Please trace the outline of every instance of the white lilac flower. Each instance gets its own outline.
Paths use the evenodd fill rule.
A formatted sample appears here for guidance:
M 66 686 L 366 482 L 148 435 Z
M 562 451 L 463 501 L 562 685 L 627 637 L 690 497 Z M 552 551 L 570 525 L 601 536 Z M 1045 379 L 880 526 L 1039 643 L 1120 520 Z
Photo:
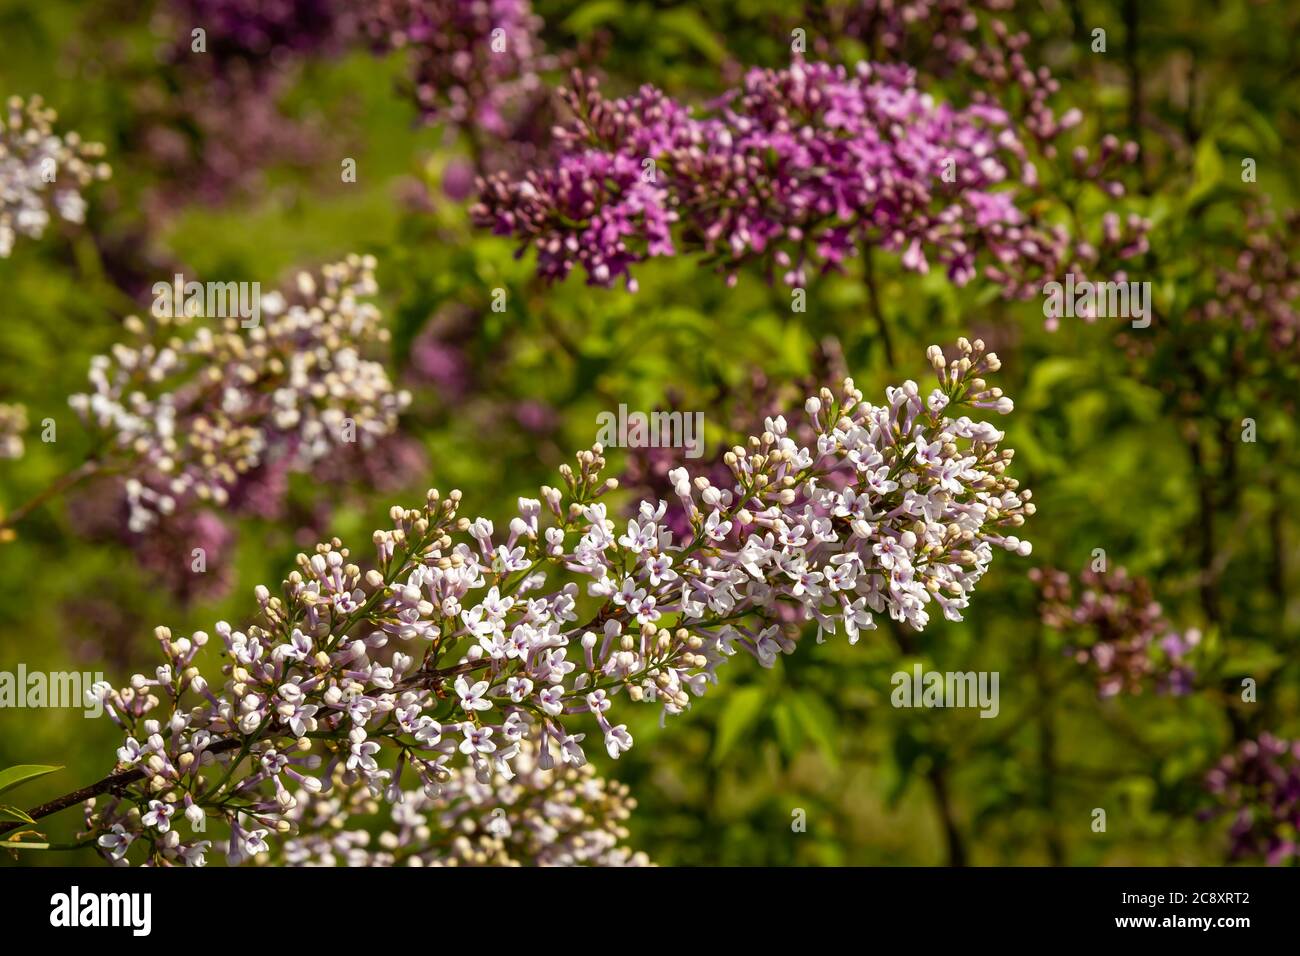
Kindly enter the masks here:
M 937 348 L 928 353 L 947 403 L 928 402 L 915 382 L 887 390 L 885 405 L 867 404 L 851 382 L 818 393 L 810 445 L 796 444 L 784 419 L 770 419 L 761 434 L 725 455 L 730 484 L 694 479 L 682 468 L 670 475 L 687 530 L 679 535 L 666 529 L 667 502 L 644 502 L 631 533 L 619 536 L 600 497 L 616 485 L 602 480 L 603 450 L 596 446 L 560 469 L 564 489 L 543 488 L 544 509 L 522 502 L 513 544 L 492 543 L 493 526 L 461 517 L 461 493 L 430 491 L 423 508 L 391 510 L 392 527 L 372 536 L 378 556 L 364 573 L 340 541 L 325 542 L 299 560 L 277 595 L 258 588 L 259 620 L 241 631 L 222 621 L 215 627 L 229 659 L 222 684 L 204 681 L 195 660 L 208 635 L 174 639 L 165 627 L 157 631 L 167 666 L 104 695 L 105 710 L 123 729 L 122 763 L 139 769 L 144 779 L 92 808 L 89 834 L 108 835 L 116 825 L 148 846 L 149 860 L 170 862 L 181 852 L 129 807 L 196 803 L 241 833 L 283 834 L 301 799 L 285 780 L 316 796 L 328 789 L 357 790 L 376 800 L 408 799 L 409 779 L 431 800 L 453 779 L 488 788 L 526 773 L 525 765 L 560 773 L 585 764 L 588 731 L 594 723 L 611 758 L 633 746 L 619 708 L 643 701 L 678 715 L 704 692 L 724 660 L 743 649 L 766 667 L 795 650 L 804 633 L 862 642 L 886 615 L 913 631 L 926 628 L 934 611 L 958 621 L 997 549 L 1029 553 L 1020 531 L 1034 504 L 1008 472 L 1013 452 L 999 448 L 1002 432 L 965 414 L 1001 401 L 984 380 L 999 364 L 980 342 L 961 341 L 951 362 Z M 523 546 L 528 568 L 513 573 L 491 565 L 502 548 Z M 344 618 L 334 611 L 334 594 L 353 594 L 359 611 Z M 564 528 L 566 545 L 556 546 L 542 520 Z M 525 595 L 523 581 L 544 575 L 546 581 Z M 242 801 L 235 812 L 226 798 L 237 788 Z M 253 855 L 236 839 L 232 857 Z
M 262 465 L 287 462 L 292 470 L 305 471 L 354 442 L 366 448 L 394 431 L 399 413 L 410 403 L 409 393 L 393 388 L 382 363 L 362 358 L 362 349 L 389 340 L 378 308 L 369 300 L 376 292 L 373 257 L 354 256 L 321 269 L 318 276 L 300 272 L 292 300 L 277 294 L 262 295 L 256 324 L 241 316 L 199 318 L 168 308 L 143 321 L 132 315 L 125 323 L 140 344 L 118 346 L 91 361 L 90 391 L 70 397 L 70 404 L 85 421 L 104 432 L 111 444 L 110 463 L 123 472 L 131 531 L 140 531 L 195 500 L 225 506 L 241 477 Z M 358 593 L 331 586 L 327 594 L 337 614 L 346 618 L 358 609 Z M 297 654 L 310 649 L 309 643 L 284 652 Z
M 23 433 L 27 427 L 27 412 L 24 405 L 13 403 L 0 403 L 0 459 L 20 459 L 24 453 Z
M 77 133 L 56 134 L 53 129 L 58 115 L 37 96 L 26 102 L 19 96 L 8 100 L 4 122 L 0 123 L 0 259 L 9 257 L 19 234 L 34 239 L 41 236 L 55 216 L 73 223 L 83 223 L 87 204 L 80 191 L 96 181 L 108 179 L 111 173 L 108 164 L 101 161 L 104 151 L 102 144 L 83 142 Z

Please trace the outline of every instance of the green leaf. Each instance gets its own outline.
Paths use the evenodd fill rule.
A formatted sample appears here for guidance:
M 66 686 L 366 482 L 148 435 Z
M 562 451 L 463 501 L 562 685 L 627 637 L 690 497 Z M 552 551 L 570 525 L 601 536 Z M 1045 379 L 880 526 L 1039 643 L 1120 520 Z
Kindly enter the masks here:
M 35 824 L 36 821 L 24 811 L 17 807 L 6 805 L 0 805 L 0 817 L 4 817 L 26 823 Z
M 836 736 L 836 721 L 834 713 L 821 698 L 809 693 L 800 693 L 792 698 L 792 707 L 800 725 L 812 740 L 826 762 L 834 767 L 838 762 L 838 754 Z
M 793 759 L 798 753 L 804 741 L 804 733 L 801 726 L 787 701 L 781 700 L 772 710 L 772 720 L 776 730 L 777 738 L 783 754 L 787 760 Z
M 715 741 L 713 760 L 718 765 L 734 747 L 748 729 L 756 723 L 762 711 L 766 696 L 766 690 L 761 687 L 744 687 L 733 693 L 729 699 L 718 721 L 718 733 Z
M 584 4 L 566 18 L 562 25 L 568 31 L 578 36 L 585 36 L 601 25 L 615 21 L 624 15 L 623 4 L 615 0 L 598 0 L 598 2 Z
M 718 63 L 725 59 L 726 50 L 706 24 L 694 11 L 684 8 L 680 8 L 655 14 L 657 25 L 668 33 L 674 33 L 683 38 L 701 54 L 711 62 Z
M 0 848 L 31 850 L 46 850 L 50 848 L 49 842 L 25 842 L 15 839 L 0 841 Z M 35 831 L 22 831 L 25 833 L 35 833 Z M 23 834 L 19 833 L 14 836 L 20 836 Z M 38 836 L 44 836 L 40 834 L 34 834 Z
M 63 769 L 63 766 L 29 765 L 17 765 L 0 772 L 0 793 L 3 793 L 28 781 Z
M 1194 164 L 1194 182 L 1187 195 L 1187 206 L 1193 206 L 1212 191 L 1219 183 L 1223 177 L 1224 165 L 1216 143 L 1207 136 L 1198 143 Z

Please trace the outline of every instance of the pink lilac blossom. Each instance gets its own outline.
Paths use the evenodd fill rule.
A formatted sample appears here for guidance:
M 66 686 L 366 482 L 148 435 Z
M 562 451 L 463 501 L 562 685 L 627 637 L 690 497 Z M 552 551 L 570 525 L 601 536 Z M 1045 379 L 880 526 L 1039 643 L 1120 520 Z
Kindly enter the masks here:
M 129 534 L 126 539 L 141 567 L 180 601 L 185 604 L 224 597 L 234 584 L 233 553 L 235 534 L 219 515 L 208 509 L 184 509 L 176 512 L 142 534 Z
M 1139 693 L 1152 683 L 1158 692 L 1184 696 L 1192 690 L 1196 673 L 1192 660 L 1202 636 L 1194 627 L 1181 632 L 1174 631 L 1144 578 L 1132 576 L 1122 566 L 1105 573 L 1086 568 L 1075 583 L 1066 572 L 1054 569 L 1033 569 L 1029 576 L 1040 588 L 1040 617 L 1046 625 L 1069 636 L 1068 654 L 1096 680 L 1100 697 Z
M 1265 860 L 1269 866 L 1294 863 L 1300 856 L 1297 834 L 1300 830 L 1300 741 L 1290 741 L 1265 733 L 1256 740 L 1243 742 L 1232 752 L 1225 755 L 1205 778 L 1206 789 L 1216 798 L 1217 805 L 1202 816 L 1208 818 L 1225 815 L 1230 817 L 1230 855 L 1233 860 Z
M 190 316 L 151 316 L 152 329 L 137 317 L 128 318 L 128 329 L 142 339 L 140 346 L 121 345 L 91 361 L 90 392 L 71 396 L 70 405 L 93 427 L 102 431 L 115 466 L 128 471 L 125 487 L 130 509 L 129 530 L 139 532 L 193 500 L 225 507 L 240 476 L 264 464 L 289 459 L 292 470 L 306 470 L 354 442 L 366 449 L 393 431 L 410 395 L 393 387 L 381 363 L 363 357 L 364 348 L 389 340 L 378 308 L 369 300 L 377 291 L 372 257 L 356 257 L 322 268 L 318 276 L 301 272 L 289 297 L 275 292 L 261 297 L 261 319 L 257 327 L 243 328 L 239 318 L 196 320 Z
M 906 66 L 859 63 L 856 68 L 800 62 L 782 70 L 751 70 L 742 89 L 722 98 L 713 115 L 703 118 L 648 85 L 627 99 L 606 100 L 595 81 L 575 74 L 574 88 L 561 93 L 575 119 L 557 131 L 555 161 L 518 179 L 501 172 L 484 183 L 472 216 L 477 224 L 537 250 L 539 275 L 557 281 L 581 265 L 591 285 L 637 287 L 630 268 L 650 258 L 696 249 L 734 282 L 740 264 L 757 259 L 791 286 L 806 286 L 810 270 L 838 270 L 866 244 L 897 253 L 905 269 L 923 273 L 940 266 L 958 286 L 972 281 L 980 269 L 1009 296 L 1032 296 L 1043 279 L 1071 270 L 1081 273 L 1098 261 L 1101 250 L 1029 215 L 1016 204 L 1037 175 L 1006 111 L 986 101 L 957 110 L 917 88 L 915 72 Z
M 508 135 L 518 119 L 519 107 L 541 90 L 537 71 L 544 67 L 539 37 L 541 22 L 527 0 L 379 0 L 366 5 L 361 26 L 377 51 L 410 50 L 414 96 L 426 121 L 445 121 L 498 136 Z
M 1293 211 L 1279 217 L 1266 208 L 1258 206 L 1248 209 L 1245 241 L 1238 247 L 1231 268 L 1216 267 L 1214 294 L 1194 315 L 1195 319 L 1235 324 L 1249 333 L 1255 333 L 1277 353 L 1294 353 L 1300 343 L 1300 313 L 1296 305 L 1300 298 L 1300 213 Z
M 182 508 L 158 519 L 142 531 L 129 530 L 130 508 L 123 479 L 106 477 L 91 482 L 71 495 L 68 505 L 69 522 L 81 537 L 94 542 L 117 542 L 128 548 L 139 568 L 183 605 L 224 597 L 234 584 L 236 576 L 233 562 L 236 532 L 224 519 L 232 509 L 224 509 L 220 514 L 208 508 Z
M 38 96 L 26 101 L 16 96 L 8 99 L 4 124 L 0 128 L 0 259 L 11 255 L 17 236 L 40 239 L 54 216 L 76 224 L 84 222 L 87 203 L 81 192 L 95 182 L 106 180 L 112 175 L 109 165 L 101 160 L 105 150 L 101 144 L 84 142 L 76 132 L 58 134 L 53 131 L 58 114 Z
M 202 853 L 144 819 L 160 803 L 218 817 L 233 827 L 231 859 L 258 855 L 268 834 L 290 832 L 295 789 L 320 792 L 341 766 L 346 780 L 394 803 L 408 780 L 434 799 L 453 772 L 470 772 L 482 783 L 516 776 L 528 746 L 536 750 L 536 767 L 583 766 L 594 743 L 615 759 L 634 744 L 615 704 L 621 699 L 660 705 L 664 716 L 681 713 L 715 680 L 718 665 L 741 649 L 767 667 L 796 643 L 781 623 L 792 618 L 855 644 L 883 613 L 915 630 L 927 627 L 932 609 L 957 622 L 997 548 L 1028 555 L 1030 544 L 1016 536 L 1034 504 L 1007 471 L 1014 453 L 1000 447 L 1004 434 L 975 414 L 1011 412 L 1012 402 L 982 377 L 1000 368 L 997 357 L 963 338 L 950 361 L 936 345 L 927 352 L 938 383 L 927 393 L 913 380 L 886 390 L 884 405 L 865 403 L 850 379 L 806 400 L 814 441 L 801 446 L 782 416 L 727 454 L 728 485 L 674 470 L 672 494 L 689 516 L 689 535 L 675 536 L 662 525 L 667 501 L 645 501 L 625 526 L 615 525 L 602 498 L 619 484 L 600 475 L 605 463 L 599 444 L 560 469 L 564 488 L 543 487 L 539 498 L 523 498 L 503 533 L 489 519 L 460 516 L 461 494 L 430 491 L 422 509 L 392 509 L 393 528 L 375 532 L 376 561 L 364 572 L 337 538 L 302 556 L 277 595 L 258 587 L 259 622 L 240 631 L 224 621 L 215 627 L 228 659 L 221 684 L 205 679 L 196 661 L 209 635 L 157 631 L 167 663 L 123 689 L 99 688 L 107 711 L 126 733 L 117 768 L 139 786 L 118 786 L 121 799 L 91 815 L 90 833 L 118 861 L 139 840 L 153 863 L 173 863 Z

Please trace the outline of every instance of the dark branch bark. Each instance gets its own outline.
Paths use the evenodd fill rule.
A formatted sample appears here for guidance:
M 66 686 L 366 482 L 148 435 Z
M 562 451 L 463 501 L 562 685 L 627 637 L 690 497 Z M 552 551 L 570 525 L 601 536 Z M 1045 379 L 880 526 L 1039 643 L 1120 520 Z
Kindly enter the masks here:
M 64 795 L 26 811 L 28 816 L 34 819 L 40 819 L 81 803 L 93 797 L 118 790 L 144 778 L 145 774 L 142 767 L 110 775 L 95 783 Z M 220 753 L 239 748 L 243 742 L 242 738 L 227 738 L 210 745 L 206 750 L 212 753 Z M 20 821 L 0 824 L 0 835 L 17 829 L 25 825 Z

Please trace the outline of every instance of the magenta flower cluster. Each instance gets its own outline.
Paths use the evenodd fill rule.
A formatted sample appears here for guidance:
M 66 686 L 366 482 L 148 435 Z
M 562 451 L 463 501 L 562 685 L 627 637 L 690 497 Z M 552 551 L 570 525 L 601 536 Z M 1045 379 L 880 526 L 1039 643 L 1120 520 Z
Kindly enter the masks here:
M 1270 866 L 1294 863 L 1300 855 L 1300 741 L 1290 741 L 1265 733 L 1257 739 L 1243 742 L 1232 752 L 1224 756 L 1206 777 L 1206 788 L 1216 799 L 1216 805 L 1206 816 L 1228 816 L 1231 820 L 1229 832 L 1232 858 L 1236 860 L 1265 860 Z
M 983 269 L 1009 295 L 1025 296 L 1037 290 L 1036 279 L 1058 274 L 1074 260 L 1096 260 L 1098 250 L 1072 241 L 1064 229 L 1039 223 L 1018 206 L 1019 190 L 1036 182 L 1036 172 L 1006 111 L 988 102 L 960 109 L 937 101 L 918 87 L 910 67 L 861 63 L 853 70 L 822 63 L 798 63 L 782 70 L 756 70 L 708 116 L 700 116 L 650 86 L 625 99 L 606 100 L 595 81 L 577 76 L 574 89 L 563 92 L 575 119 L 557 132 L 557 152 L 552 164 L 516 179 L 500 173 L 485 183 L 473 214 L 478 224 L 536 249 L 540 275 L 561 280 L 579 265 L 592 285 L 636 287 L 630 267 L 651 258 L 696 249 L 734 281 L 740 264 L 757 259 L 790 286 L 806 286 L 810 271 L 841 268 L 865 244 L 898 253 L 905 268 L 919 272 L 942 267 L 953 282 L 964 286 Z
M 508 133 L 514 120 L 511 110 L 541 87 L 537 72 L 544 66 L 539 35 L 542 25 L 527 0 L 379 0 L 366 4 L 362 16 L 362 29 L 377 51 L 409 50 L 415 99 L 425 119 L 472 126 L 497 137 Z

